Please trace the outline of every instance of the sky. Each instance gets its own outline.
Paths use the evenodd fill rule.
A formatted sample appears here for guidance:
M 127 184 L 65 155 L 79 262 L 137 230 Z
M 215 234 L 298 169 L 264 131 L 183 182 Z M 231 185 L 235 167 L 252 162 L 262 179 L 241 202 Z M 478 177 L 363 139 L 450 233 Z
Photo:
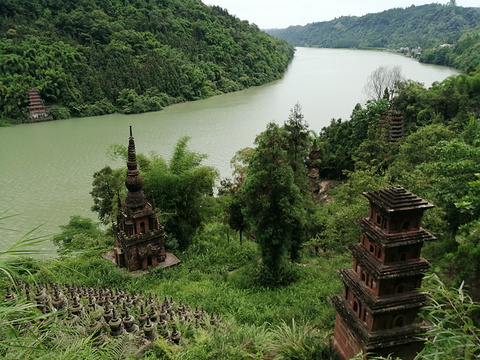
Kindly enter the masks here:
M 404 8 L 413 5 L 421 5 L 433 3 L 445 4 L 449 3 L 449 0 L 344 0 L 201 0 L 208 5 L 217 5 L 228 10 L 230 14 L 255 24 L 262 29 L 277 28 L 285 28 L 292 25 L 303 25 L 314 22 L 328 21 L 341 16 L 361 16 L 371 13 L 375 13 L 394 8 Z M 480 7 L 480 0 L 457 0 L 457 6 L 470 7 Z

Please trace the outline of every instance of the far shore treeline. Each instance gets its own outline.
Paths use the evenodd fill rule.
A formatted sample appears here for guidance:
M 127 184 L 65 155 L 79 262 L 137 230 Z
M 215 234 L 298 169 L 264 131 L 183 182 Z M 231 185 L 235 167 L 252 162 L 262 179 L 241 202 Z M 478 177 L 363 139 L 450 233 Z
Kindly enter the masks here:
M 37 88 L 44 102 L 50 107 L 54 119 L 83 116 L 93 116 L 116 112 L 135 113 L 158 110 L 173 103 L 195 100 L 270 82 L 281 77 L 293 57 L 294 49 L 285 40 L 275 39 L 264 33 L 256 26 L 233 16 L 218 6 L 209 7 L 197 0 L 133 1 L 110 0 L 106 1 L 94 0 L 62 1 L 58 0 L 30 1 L 0 1 L 0 123 L 24 123 L 28 104 L 28 88 L 33 85 Z
M 406 55 L 417 58 L 422 62 L 453 67 L 466 72 L 473 71 L 480 63 L 480 8 L 457 6 L 455 1 L 450 1 L 447 5 L 435 4 L 417 6 L 413 5 L 406 8 L 394 8 L 378 13 L 369 14 L 360 17 L 354 16 L 344 16 L 328 21 L 312 23 L 304 26 L 293 26 L 283 29 L 270 29 L 265 32 L 277 37 L 285 39 L 295 46 L 320 47 L 326 48 L 375 49 L 398 51 Z

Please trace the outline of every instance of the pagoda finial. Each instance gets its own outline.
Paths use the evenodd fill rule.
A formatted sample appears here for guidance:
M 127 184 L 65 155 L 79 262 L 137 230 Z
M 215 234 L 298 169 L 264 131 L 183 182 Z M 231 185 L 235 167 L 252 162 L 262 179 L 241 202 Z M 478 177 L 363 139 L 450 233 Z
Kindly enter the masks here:
M 128 190 L 127 199 L 126 197 L 125 204 L 129 207 L 140 207 L 145 206 L 147 202 L 142 190 L 143 184 L 137 164 L 135 145 L 134 139 L 132 133 L 132 126 L 130 126 L 130 133 L 128 149 L 127 172 L 125 180 L 125 184 Z

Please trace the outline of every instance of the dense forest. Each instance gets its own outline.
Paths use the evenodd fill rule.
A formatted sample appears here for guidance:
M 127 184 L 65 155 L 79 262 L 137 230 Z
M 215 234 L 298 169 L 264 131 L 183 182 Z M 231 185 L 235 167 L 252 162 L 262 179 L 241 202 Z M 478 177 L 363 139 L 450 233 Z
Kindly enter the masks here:
M 411 52 L 412 57 L 427 50 L 429 55 L 422 56 L 422 61 L 455 67 L 465 71 L 472 71 L 480 64 L 479 37 L 480 9 L 456 6 L 454 1 L 447 5 L 434 4 L 391 9 L 380 13 L 370 14 L 361 17 L 345 16 L 329 21 L 308 24 L 304 26 L 291 26 L 285 29 L 270 29 L 265 32 L 287 40 L 295 46 L 308 46 L 330 48 L 387 49 L 397 50 L 409 48 L 403 52 Z M 464 58 L 454 61 L 453 56 L 449 56 L 448 61 L 441 61 L 444 52 L 458 56 L 465 53 Z M 455 44 L 460 42 L 453 50 L 449 47 L 440 49 L 440 45 L 447 44 Z
M 76 1 L 44 0 L 40 1 L 0 1 L 0 118 L 3 123 L 24 123 L 28 102 L 28 88 L 33 85 L 38 89 L 43 100 L 50 107 L 53 118 L 58 119 L 74 116 L 92 116 L 115 112 L 134 113 L 159 110 L 163 107 L 176 102 L 196 100 L 224 92 L 230 92 L 272 81 L 282 76 L 294 53 L 294 49 L 283 40 L 275 39 L 260 31 L 257 27 L 230 15 L 223 8 L 206 6 L 198 0 L 123 1 L 119 0 L 101 1 L 80 0 Z
M 445 66 L 454 67 L 465 72 L 470 72 L 475 70 L 476 66 L 480 65 L 480 26 L 479 26 L 462 34 L 458 41 L 447 45 L 443 44 L 431 49 L 425 49 L 418 58 L 420 62 Z

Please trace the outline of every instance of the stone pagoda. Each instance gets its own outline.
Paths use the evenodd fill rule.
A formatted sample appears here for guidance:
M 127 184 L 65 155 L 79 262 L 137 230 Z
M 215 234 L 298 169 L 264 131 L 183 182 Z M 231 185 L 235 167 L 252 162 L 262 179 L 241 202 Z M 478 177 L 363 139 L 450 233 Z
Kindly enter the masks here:
M 346 360 L 360 353 L 371 353 L 382 356 L 391 354 L 404 360 L 411 360 L 423 347 L 423 342 L 420 338 L 425 332 L 415 320 L 419 309 L 427 303 L 427 297 L 419 291 L 423 277 L 431 265 L 420 254 L 424 242 L 435 240 L 433 235 L 421 228 L 421 219 L 424 211 L 434 206 L 399 186 L 387 189 L 364 193 L 370 203 L 370 211 L 369 216 L 357 222 L 362 229 L 361 242 L 347 246 L 354 258 L 353 268 L 339 271 L 344 284 L 344 293 L 328 297 L 336 310 L 335 330 L 331 344 L 341 360 Z
M 49 107 L 44 106 L 39 94 L 36 88 L 32 86 L 29 90 L 29 105 L 28 109 L 29 111 L 27 115 L 27 120 L 30 122 L 37 122 L 46 120 L 49 116 Z
M 321 189 L 320 182 L 320 171 L 319 167 L 320 163 L 319 156 L 320 158 L 320 150 L 317 144 L 317 142 L 315 138 L 306 164 L 308 169 L 307 176 L 310 182 L 311 188 L 314 195 L 314 198 L 318 200 L 319 196 L 319 193 Z
M 116 263 L 119 267 L 126 268 L 131 271 L 140 270 L 146 270 L 150 267 L 154 268 L 166 260 L 165 243 L 165 235 L 163 227 L 159 223 L 155 210 L 155 205 L 150 205 L 147 201 L 142 189 L 142 180 L 137 165 L 134 139 L 132 135 L 132 129 L 130 125 L 130 133 L 128 151 L 127 172 L 125 180 L 125 184 L 128 190 L 124 205 L 121 204 L 120 197 L 118 200 L 117 221 L 113 228 L 115 240 L 114 258 Z

